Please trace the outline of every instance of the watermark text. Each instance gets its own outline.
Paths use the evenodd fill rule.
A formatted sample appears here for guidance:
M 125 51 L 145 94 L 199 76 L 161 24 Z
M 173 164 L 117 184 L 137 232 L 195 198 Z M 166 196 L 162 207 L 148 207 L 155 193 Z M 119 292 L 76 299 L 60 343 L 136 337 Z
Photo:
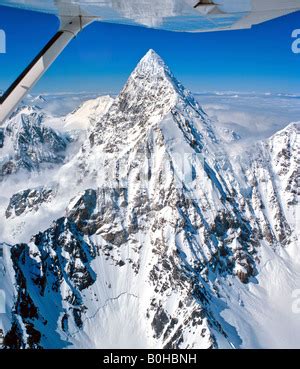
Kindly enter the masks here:
M 2 53 L 6 53 L 6 35 L 4 30 L 0 29 L 0 54 Z
M 300 29 L 295 29 L 292 33 L 292 38 L 295 39 L 292 44 L 291 49 L 292 47 L 292 52 L 295 54 L 299 54 L 300 52 Z

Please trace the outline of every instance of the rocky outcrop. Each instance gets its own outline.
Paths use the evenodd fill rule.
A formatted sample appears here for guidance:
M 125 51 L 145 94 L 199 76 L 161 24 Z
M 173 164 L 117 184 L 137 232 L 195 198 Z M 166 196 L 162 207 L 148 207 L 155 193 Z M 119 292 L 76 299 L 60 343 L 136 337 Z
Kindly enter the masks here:
M 13 195 L 10 200 L 9 204 L 5 213 L 6 218 L 15 217 L 25 214 L 31 211 L 37 211 L 42 203 L 48 202 L 52 200 L 56 193 L 56 187 L 50 187 L 44 186 L 46 187 L 41 187 L 33 189 L 29 189 L 21 191 Z
M 70 139 L 67 134 L 63 134 L 48 127 L 44 123 L 45 115 L 36 107 L 29 107 L 25 106 L 18 110 L 8 121 L 2 132 L 2 139 L 0 138 L 2 145 L 2 149 L 0 146 L 0 180 L 2 180 L 7 176 L 16 173 L 21 169 L 29 171 L 38 170 L 44 167 L 49 169 L 54 165 L 63 163 L 65 158 L 66 152 Z

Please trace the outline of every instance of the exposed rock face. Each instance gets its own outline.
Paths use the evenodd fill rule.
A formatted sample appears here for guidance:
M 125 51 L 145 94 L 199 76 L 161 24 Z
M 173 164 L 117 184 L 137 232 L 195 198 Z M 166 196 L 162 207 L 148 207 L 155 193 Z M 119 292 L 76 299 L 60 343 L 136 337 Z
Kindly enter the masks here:
M 18 291 L 13 313 L 14 321 L 6 337 L 7 347 L 104 347 L 213 348 L 227 346 L 240 347 L 242 342 L 237 331 L 220 314 L 227 307 L 222 286 L 238 279 L 244 284 L 256 282 L 258 253 L 263 241 L 271 247 L 278 244 L 285 246 L 295 238 L 295 230 L 290 220 L 291 214 L 296 211 L 296 155 L 292 148 L 297 136 L 297 125 L 292 125 L 268 141 L 258 146 L 258 155 L 249 154 L 246 166 L 242 163 L 239 169 L 230 162 L 224 151 L 208 117 L 189 92 L 177 81 L 161 59 L 151 49 L 141 61 L 129 78 L 127 83 L 108 111 L 95 125 L 79 153 L 62 172 L 70 180 L 70 201 L 64 216 L 32 238 L 29 243 L 15 245 L 12 250 L 12 257 Z M 27 211 L 48 199 L 44 188 L 30 196 L 31 192 L 21 193 L 14 199 L 7 210 L 8 214 Z M 86 189 L 77 194 L 75 186 L 79 185 Z M 281 177 L 281 189 L 275 178 Z M 278 150 L 278 140 L 282 148 Z
M 81 316 L 85 309 L 80 292 L 94 283 L 96 276 L 90 265 L 91 260 L 96 256 L 96 249 L 93 244 L 85 242 L 83 236 L 74 223 L 69 222 L 65 217 L 56 221 L 54 225 L 48 230 L 35 236 L 28 245 L 22 244 L 14 246 L 12 250 L 12 257 L 16 278 L 16 282 L 19 287 L 17 293 L 15 320 L 5 342 L 7 346 L 12 347 L 16 346 L 21 347 L 40 348 L 42 337 L 46 343 L 49 331 L 55 331 L 60 312 L 65 311 L 63 317 L 64 327 L 71 319 L 78 328 L 82 326 Z M 68 309 L 63 311 L 63 302 L 68 305 Z M 58 345 L 60 339 L 55 335 Z M 35 324 L 39 326 L 39 330 L 35 328 Z M 20 325 L 20 321 L 17 317 L 21 318 L 22 324 Z
M 245 170 L 248 182 L 252 188 L 251 204 L 258 222 L 262 238 L 274 244 L 287 245 L 295 240 L 295 223 L 298 201 L 297 193 L 298 169 L 297 147 L 299 147 L 299 123 L 292 123 L 283 130 L 277 133 L 267 141 L 257 145 L 255 152 L 250 154 L 250 165 Z
M 39 188 L 23 190 L 13 195 L 10 201 L 5 214 L 7 218 L 19 216 L 28 212 L 33 211 L 37 211 L 42 203 L 51 201 L 51 200 L 55 195 L 56 189 L 49 187 L 39 187 Z
M 0 180 L 7 176 L 15 173 L 21 169 L 32 171 L 41 169 L 43 166 L 48 168 L 56 164 L 61 164 L 64 162 L 65 152 L 70 141 L 69 137 L 58 132 L 48 127 L 43 124 L 44 114 L 36 107 L 22 107 L 10 118 L 0 136 Z

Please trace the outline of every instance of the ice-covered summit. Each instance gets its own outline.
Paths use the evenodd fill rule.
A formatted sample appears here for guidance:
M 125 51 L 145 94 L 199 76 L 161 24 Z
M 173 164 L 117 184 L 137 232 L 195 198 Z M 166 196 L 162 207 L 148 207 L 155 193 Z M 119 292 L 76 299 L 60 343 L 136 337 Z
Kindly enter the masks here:
M 186 97 L 189 93 L 176 78 L 161 57 L 152 49 L 150 49 L 139 62 L 131 74 L 123 90 L 124 91 L 138 87 L 135 92 L 139 94 L 141 87 L 147 95 L 151 92 L 158 91 L 161 97 L 167 96 L 169 102 L 174 102 L 174 100 L 170 99 L 171 95 L 174 99 L 178 94 Z
M 166 117 L 170 113 L 175 117 L 175 110 L 182 111 L 186 110 L 185 114 L 189 114 L 188 110 L 200 119 L 206 119 L 205 115 L 199 105 L 191 94 L 173 75 L 168 67 L 164 62 L 153 50 L 149 50 L 141 60 L 131 74 L 122 90 L 111 106 L 106 115 L 97 122 L 91 135 L 92 142 L 102 142 L 105 136 L 111 134 L 110 129 L 118 131 L 116 135 L 120 137 L 120 142 L 126 142 L 131 134 L 130 129 L 138 126 L 143 130 Z M 106 142 L 112 142 L 107 137 Z M 173 122 L 177 122 L 178 116 Z
M 159 55 L 152 49 L 150 49 L 140 61 L 136 67 L 134 72 L 147 75 L 151 75 L 151 77 L 158 76 L 162 76 L 166 74 L 171 74 L 171 73 L 168 67 Z

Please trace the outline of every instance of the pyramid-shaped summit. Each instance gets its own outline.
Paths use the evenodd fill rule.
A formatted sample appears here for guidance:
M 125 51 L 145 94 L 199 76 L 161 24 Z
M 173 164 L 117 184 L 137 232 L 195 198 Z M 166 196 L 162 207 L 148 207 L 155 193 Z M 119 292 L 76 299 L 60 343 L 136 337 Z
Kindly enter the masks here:
M 154 75 L 162 73 L 165 73 L 170 74 L 170 70 L 169 69 L 161 57 L 152 49 L 150 49 L 139 62 L 135 70 L 135 71 L 144 72 Z
M 129 77 L 122 91 L 116 100 L 117 105 L 120 101 L 123 107 L 127 106 L 124 101 L 124 97 L 128 103 L 130 99 L 130 107 L 137 105 L 142 108 L 156 115 L 157 110 L 160 110 L 159 115 L 163 116 L 164 115 L 171 111 L 172 108 L 181 101 L 183 104 L 186 103 L 202 114 L 203 112 L 192 95 L 176 78 L 160 56 L 151 48 L 139 62 Z
M 207 118 L 198 104 L 192 95 L 174 76 L 168 67 L 161 58 L 154 50 L 150 49 L 140 61 L 129 77 L 124 87 L 112 105 L 105 117 L 99 121 L 92 133 L 91 142 L 96 143 L 103 142 L 103 131 L 106 132 L 108 127 L 113 127 L 113 130 L 117 129 L 124 143 L 130 135 L 130 129 L 135 126 L 140 126 L 145 129 L 154 122 L 162 121 L 170 112 L 173 116 L 177 110 L 177 115 L 173 117 L 176 123 L 180 116 L 185 115 L 189 116 L 193 115 L 198 117 L 201 120 Z M 184 112 L 187 108 L 189 110 Z
M 130 76 L 128 81 L 129 81 L 135 78 L 139 79 L 144 78 L 149 82 L 154 80 L 156 81 L 161 80 L 159 81 L 167 80 L 172 83 L 175 88 L 178 84 L 178 82 L 174 76 L 169 68 L 160 56 L 152 49 L 150 49 L 139 62 Z
M 152 49 L 149 49 L 148 51 L 141 60 L 140 62 L 144 61 L 145 62 L 147 61 L 155 63 L 160 63 L 164 64 L 164 62 L 160 56 Z

